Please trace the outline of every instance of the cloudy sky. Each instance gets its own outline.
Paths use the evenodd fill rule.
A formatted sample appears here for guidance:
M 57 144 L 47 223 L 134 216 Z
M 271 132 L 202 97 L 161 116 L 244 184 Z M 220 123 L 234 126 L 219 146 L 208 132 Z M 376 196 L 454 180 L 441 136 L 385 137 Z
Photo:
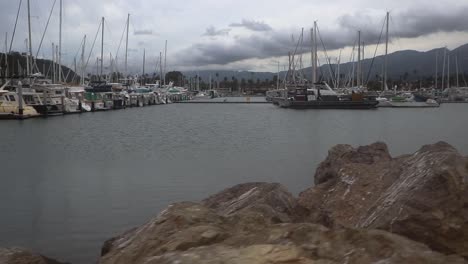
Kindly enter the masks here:
M 317 20 L 321 36 L 329 56 L 337 58 L 341 49 L 342 61 L 349 61 L 358 30 L 362 30 L 362 39 L 365 43 L 368 56 L 373 55 L 382 29 L 386 11 L 391 13 L 390 29 L 391 37 L 390 52 L 406 49 L 413 49 L 423 51 L 445 46 L 452 49 L 468 42 L 468 1 L 452 0 L 439 1 L 431 0 L 391 0 L 387 1 L 365 0 L 330 0 L 326 1 L 294 0 L 283 1 L 271 0 L 189 0 L 182 1 L 159 0 L 64 0 L 63 47 L 63 61 L 70 66 L 78 53 L 83 36 L 87 34 L 86 58 L 88 56 L 102 16 L 106 17 L 104 46 L 105 58 L 104 63 L 109 64 L 110 53 L 118 58 L 118 63 L 123 70 L 125 41 L 121 42 L 128 13 L 130 13 L 129 60 L 131 68 L 135 71 L 141 69 L 143 49 L 146 49 L 147 72 L 155 68 L 160 51 L 164 51 L 164 42 L 168 41 L 167 69 L 192 70 L 217 69 L 267 71 L 275 71 L 278 60 L 284 66 L 287 62 L 287 52 L 293 50 L 303 27 L 305 31 L 303 53 L 309 49 L 310 29 Z M 33 54 L 37 51 L 50 11 L 55 0 L 31 0 Z M 5 31 L 11 36 L 20 0 L 0 0 L 0 32 L 3 45 Z M 56 4 L 39 56 L 50 58 L 52 42 L 58 43 L 58 0 Z M 24 0 L 12 49 L 22 51 L 26 50 L 27 24 L 26 0 Z M 97 57 L 100 53 L 100 34 L 90 58 L 88 71 L 92 71 Z M 310 55 L 305 55 L 303 64 L 310 65 Z M 376 54 L 381 54 L 384 48 L 381 44 Z M 321 60 L 324 61 L 324 53 L 320 52 Z

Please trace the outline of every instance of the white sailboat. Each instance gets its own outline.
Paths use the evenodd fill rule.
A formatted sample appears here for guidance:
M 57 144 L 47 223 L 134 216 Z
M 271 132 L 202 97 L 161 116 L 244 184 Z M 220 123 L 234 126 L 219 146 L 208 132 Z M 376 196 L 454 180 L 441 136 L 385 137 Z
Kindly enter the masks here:
M 387 12 L 386 17 L 386 41 L 384 61 L 384 71 L 383 88 L 383 92 L 375 99 L 379 102 L 377 106 L 380 107 L 406 108 L 436 107 L 440 106 L 438 102 L 432 99 L 428 99 L 424 102 L 417 102 L 412 94 L 404 93 L 396 94 L 396 87 L 392 94 L 388 89 L 387 83 L 388 53 L 389 31 L 389 12 Z

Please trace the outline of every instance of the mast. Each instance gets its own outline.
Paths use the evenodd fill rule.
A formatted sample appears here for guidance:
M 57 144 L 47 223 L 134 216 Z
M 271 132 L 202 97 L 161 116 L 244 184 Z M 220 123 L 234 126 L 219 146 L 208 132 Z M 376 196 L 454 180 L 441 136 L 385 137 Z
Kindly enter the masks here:
M 56 82 L 58 82 L 59 78 L 58 73 L 59 75 L 58 62 L 58 55 L 59 51 L 58 46 L 57 44 L 55 47 L 56 51 L 55 49 L 55 61 L 56 59 L 55 64 L 56 78 Z
M 110 63 L 110 72 L 107 79 L 110 81 L 108 82 L 113 82 L 113 80 L 112 76 L 114 72 L 114 61 L 111 51 L 109 55 Z
M 436 52 L 436 63 L 435 78 L 435 89 L 439 88 L 438 87 L 438 49 Z
M 143 68 L 142 79 L 143 81 L 142 83 L 144 86 L 145 82 L 144 78 L 145 72 L 145 50 L 144 48 L 143 57 Z
M 9 68 L 8 61 L 8 34 L 6 31 L 5 36 L 5 66 L 6 64 L 5 72 L 5 76 L 7 79 L 9 75 L 9 71 L 8 66 Z
M 383 83 L 385 92 L 387 89 L 388 91 L 387 82 L 387 77 L 388 57 L 387 59 L 388 51 L 389 33 L 389 12 L 387 12 L 386 17 L 386 43 L 385 48 L 384 67 L 384 81 Z
M 361 82 L 363 87 L 364 85 L 364 71 L 362 65 L 363 60 L 364 62 L 365 56 L 365 44 L 366 43 L 362 42 L 362 51 L 361 66 Z
M 62 0 L 60 0 L 60 12 L 59 10 L 60 15 L 58 16 L 60 16 L 59 21 L 60 19 L 59 28 L 59 43 L 58 65 L 59 69 L 58 74 L 59 75 L 58 82 L 61 83 L 62 79 L 62 70 L 61 59 L 62 51 L 61 53 L 62 43 Z
M 84 58 L 85 54 L 86 37 L 86 35 L 84 35 L 83 46 L 82 46 L 81 63 L 81 85 L 84 85 L 85 66 Z
M 76 76 L 77 70 L 77 66 L 76 57 L 74 57 L 74 74 L 72 79 L 72 83 L 74 83 Z
M 277 80 L 277 90 L 279 90 L 280 80 L 279 82 L 280 74 L 280 63 L 281 62 L 277 61 L 278 65 L 278 69 Z
M 18 113 L 21 117 L 23 114 L 23 101 L 22 88 L 22 84 L 23 83 L 19 82 L 17 88 L 18 101 L 19 103 Z M 27 55 L 27 62 L 29 68 L 29 58 Z M 28 46 L 28 41 L 26 38 L 26 46 Z M 29 79 L 29 84 L 31 84 L 31 79 Z M 29 1 L 28 2 L 29 4 Z M 19 66 L 19 63 L 18 64 Z
M 167 41 L 166 39 L 165 44 L 164 60 L 164 85 L 166 85 L 166 79 L 167 63 Z
M 358 34 L 358 55 L 357 72 L 357 87 L 360 87 L 361 83 L 361 32 L 359 29 Z
M 55 46 L 53 42 L 52 44 L 52 68 L 51 66 L 52 70 L 52 82 L 55 83 L 56 77 L 55 60 Z
M 447 55 L 447 88 L 450 88 L 450 51 Z
M 337 88 L 341 87 L 340 86 L 340 72 L 341 56 L 342 51 L 340 48 L 339 58 L 338 56 L 337 75 Z
M 456 68 L 456 78 L 457 88 L 459 88 L 459 75 L 458 60 L 458 56 L 455 56 L 455 60 L 456 66 L 455 64 Z
M 102 29 L 101 46 L 101 56 L 100 73 L 99 79 L 100 81 L 103 74 L 103 65 L 104 47 L 104 27 L 105 19 L 106 18 L 102 17 Z
M 126 42 L 125 59 L 125 77 L 123 78 L 127 78 L 128 73 L 127 70 L 128 53 L 128 42 L 129 28 L 129 24 L 130 14 L 128 14 L 127 23 L 126 38 Z
M 28 44 L 28 39 L 25 39 L 26 52 L 26 60 L 27 64 L 26 62 L 27 66 L 26 64 L 27 71 L 26 75 L 28 76 L 30 74 L 28 74 L 30 69 L 29 68 L 30 64 L 29 61 L 30 57 L 29 59 Z
M 317 42 L 317 23 L 318 22 L 314 21 L 314 26 L 313 47 L 313 54 L 314 52 L 313 58 L 314 56 L 313 65 L 314 70 L 313 75 L 313 83 L 315 84 L 318 80 L 317 75 L 318 65 L 318 61 Z
M 163 71 L 162 66 L 162 52 L 160 52 L 160 57 L 159 55 L 160 62 L 159 64 L 160 68 L 160 86 L 161 88 L 164 84 L 162 83 L 163 79 L 162 75 Z
M 447 54 L 446 50 L 447 51 L 445 47 L 444 51 L 443 62 L 442 77 L 442 81 L 441 90 L 445 89 L 444 88 L 445 78 L 445 74 L 446 58 L 446 52 Z
M 31 29 L 31 24 L 30 7 L 30 0 L 28 0 L 27 3 L 28 20 L 28 24 L 29 44 L 29 55 L 27 56 L 32 56 L 32 43 L 31 36 L 32 38 Z M 31 73 L 30 70 L 32 71 L 32 61 L 31 63 L 32 57 L 31 59 L 28 63 L 28 68 L 27 66 L 28 71 L 27 73 L 28 77 Z

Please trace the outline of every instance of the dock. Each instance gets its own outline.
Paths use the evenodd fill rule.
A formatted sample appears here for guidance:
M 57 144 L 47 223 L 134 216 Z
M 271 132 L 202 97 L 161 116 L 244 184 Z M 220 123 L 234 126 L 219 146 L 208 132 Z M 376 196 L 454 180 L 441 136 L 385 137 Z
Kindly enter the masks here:
M 219 97 L 221 98 L 205 99 L 198 99 L 196 98 L 192 100 L 182 101 L 175 102 L 175 103 L 192 104 L 271 104 L 271 102 L 267 102 L 264 97 Z

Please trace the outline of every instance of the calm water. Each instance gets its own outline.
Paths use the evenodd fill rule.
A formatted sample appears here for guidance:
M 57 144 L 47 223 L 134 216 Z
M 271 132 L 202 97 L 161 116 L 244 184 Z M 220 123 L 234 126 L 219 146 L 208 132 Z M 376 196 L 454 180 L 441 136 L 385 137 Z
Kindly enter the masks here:
M 172 105 L 33 120 L 0 122 L 0 158 L 1 162 L 0 185 L 0 247 L 19 246 L 33 249 L 46 255 L 76 264 L 95 263 L 103 241 L 130 228 L 144 223 L 170 203 L 185 200 L 198 200 L 234 184 L 252 181 L 281 182 L 295 194 L 312 185 L 314 170 L 318 163 L 324 159 L 330 146 L 340 143 L 359 145 L 381 140 L 389 144 L 392 154 L 396 155 L 415 151 L 423 144 L 444 140 L 454 145 L 464 154 L 468 154 L 468 104 L 444 105 L 439 109 L 382 109 L 371 111 L 310 110 L 306 111 L 285 110 L 269 105 Z

